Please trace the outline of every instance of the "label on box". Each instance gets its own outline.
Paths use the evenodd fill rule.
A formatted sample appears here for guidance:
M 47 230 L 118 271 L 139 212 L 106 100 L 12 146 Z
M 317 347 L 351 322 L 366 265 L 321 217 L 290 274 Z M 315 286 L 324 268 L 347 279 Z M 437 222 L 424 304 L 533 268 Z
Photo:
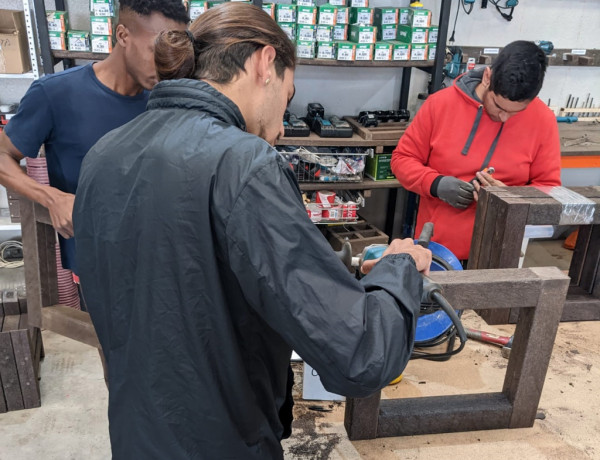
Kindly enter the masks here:
M 380 40 L 395 40 L 397 35 L 397 27 L 394 23 L 390 25 L 383 25 L 379 30 Z
M 431 11 L 424 9 L 409 9 L 408 18 L 408 25 L 415 27 L 429 27 L 431 19 Z
M 207 2 L 203 1 L 192 1 L 190 4 L 189 10 L 190 20 L 193 21 L 199 17 L 199 16 L 207 11 L 208 7 L 208 6 Z
M 358 61 L 371 61 L 373 57 L 373 45 L 371 44 L 360 44 L 356 46 L 355 60 Z
M 296 54 L 298 58 L 314 58 L 314 42 L 310 41 L 301 41 L 299 40 L 296 45 Z
M 91 11 L 93 14 L 93 16 L 114 16 L 114 8 L 112 0 L 91 0 Z
M 97 17 L 93 16 L 90 18 L 91 24 L 91 33 L 94 35 L 112 35 L 112 18 L 104 16 L 105 17 Z
M 308 6 L 299 6 L 297 10 L 297 24 L 316 24 L 316 7 Z
M 337 24 L 349 24 L 350 18 L 349 13 L 350 11 L 348 7 L 338 7 L 337 14 Z
M 392 59 L 395 61 L 405 61 L 410 59 L 410 55 L 411 49 L 410 45 L 406 44 L 397 44 L 399 45 L 394 45 L 393 50 Z
M 112 50 L 112 39 L 110 36 L 102 35 L 95 36 L 93 35 L 91 40 L 92 46 L 92 51 L 96 53 L 110 53 Z
M 321 42 L 331 42 L 333 39 L 333 27 L 331 26 L 323 25 L 319 25 L 317 26 L 316 35 L 316 41 Z
M 408 25 L 408 16 L 410 9 L 408 8 L 400 8 L 399 11 L 399 24 L 402 25 Z
M 412 41 L 412 43 L 424 44 L 427 43 L 427 30 L 423 28 L 413 28 Z
M 296 0 L 295 2 L 297 6 L 314 6 L 314 0 Z
M 437 43 L 438 36 L 438 32 L 439 30 L 438 26 L 433 26 L 429 28 L 428 41 L 428 43 Z
M 482 54 L 486 55 L 495 54 L 499 54 L 499 48 L 484 48 L 483 52 Z
M 376 15 L 379 19 L 379 24 L 383 25 L 384 24 L 398 24 L 398 9 L 394 8 L 378 8 L 376 11 Z
M 436 50 L 437 46 L 435 45 L 429 45 L 428 50 L 428 60 L 435 60 Z
M 48 31 L 49 36 L 50 48 L 53 50 L 67 50 L 66 44 L 65 33 L 56 31 Z
M 337 9 L 334 7 L 325 7 L 323 6 L 319 8 L 319 16 L 318 20 L 319 24 L 330 25 L 336 25 L 337 17 Z
M 336 55 L 335 54 L 335 46 L 333 42 L 318 42 L 317 47 L 318 47 L 317 58 L 322 59 L 335 59 Z
M 355 46 L 353 43 L 349 43 L 338 43 L 337 56 L 337 60 L 348 61 L 354 61 L 355 57 Z
M 343 41 L 347 40 L 348 36 L 348 26 L 346 25 L 337 25 L 333 27 L 333 34 L 334 40 Z
M 390 61 L 392 57 L 392 48 L 391 44 L 386 43 L 384 44 L 380 43 L 376 43 L 374 53 L 374 60 L 379 61 Z
M 275 19 L 275 4 L 273 3 L 263 3 L 262 6 L 263 11 L 265 11 L 271 18 Z
M 411 52 L 411 56 L 410 60 L 427 60 L 428 45 L 416 44 L 412 46 Z
M 296 24 L 294 23 L 277 23 L 280 27 L 288 37 L 292 41 L 296 39 Z
M 277 22 L 286 23 L 296 23 L 296 7 L 293 5 L 287 5 L 277 4 L 276 15 Z
M 353 8 L 350 13 L 350 21 L 352 24 L 373 25 L 374 19 L 374 10 L 371 8 Z
M 369 3 L 369 0 L 351 0 L 351 7 L 368 7 Z
M 68 13 L 63 11 L 48 11 L 47 14 L 47 19 L 48 31 L 59 32 L 66 32 L 68 29 Z
M 307 24 L 298 24 L 297 28 L 296 37 L 297 35 L 297 40 L 302 41 L 308 41 L 312 42 L 315 41 L 316 26 Z
M 68 31 L 68 49 L 71 51 L 90 51 L 89 33 L 86 31 Z
M 328 2 L 331 5 L 340 7 L 339 6 L 345 7 L 346 5 L 346 0 L 332 0 Z

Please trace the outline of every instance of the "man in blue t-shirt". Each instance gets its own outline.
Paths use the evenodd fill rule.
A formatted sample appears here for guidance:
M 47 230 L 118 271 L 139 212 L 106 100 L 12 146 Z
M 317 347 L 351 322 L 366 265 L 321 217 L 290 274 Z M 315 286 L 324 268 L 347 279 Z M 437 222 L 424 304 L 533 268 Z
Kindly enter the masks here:
M 18 112 L 0 135 L 0 184 L 15 191 L 48 208 L 53 225 L 59 234 L 63 267 L 77 273 L 75 262 L 75 244 L 73 238 L 72 211 L 82 159 L 90 148 L 106 133 L 130 121 L 145 110 L 149 91 L 157 82 L 154 60 L 154 39 L 161 30 L 185 30 L 189 19 L 181 0 L 120 0 L 119 18 L 115 33 L 116 42 L 113 51 L 106 60 L 47 76 L 33 83 L 21 101 Z M 50 186 L 40 185 L 25 174 L 18 165 L 24 156 L 35 158 L 43 144 L 45 148 Z

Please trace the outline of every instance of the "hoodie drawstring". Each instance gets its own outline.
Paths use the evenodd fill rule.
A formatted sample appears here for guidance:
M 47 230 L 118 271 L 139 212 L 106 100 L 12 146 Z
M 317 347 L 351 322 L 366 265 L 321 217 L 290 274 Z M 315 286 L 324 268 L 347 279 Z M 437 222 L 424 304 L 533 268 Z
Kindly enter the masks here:
M 465 145 L 462 150 L 461 152 L 463 155 L 467 155 L 473 140 L 479 124 L 483 111 L 483 105 L 479 105 L 476 117 L 474 122 L 470 133 Z

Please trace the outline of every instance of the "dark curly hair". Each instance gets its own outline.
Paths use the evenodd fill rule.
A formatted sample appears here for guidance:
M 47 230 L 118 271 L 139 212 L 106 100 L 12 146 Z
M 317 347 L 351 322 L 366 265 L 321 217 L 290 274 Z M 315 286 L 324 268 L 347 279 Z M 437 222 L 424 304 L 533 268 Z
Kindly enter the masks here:
M 143 16 L 148 16 L 155 12 L 160 13 L 167 18 L 183 24 L 189 23 L 189 17 L 185 7 L 181 0 L 119 0 L 119 11 L 124 11 L 129 10 Z

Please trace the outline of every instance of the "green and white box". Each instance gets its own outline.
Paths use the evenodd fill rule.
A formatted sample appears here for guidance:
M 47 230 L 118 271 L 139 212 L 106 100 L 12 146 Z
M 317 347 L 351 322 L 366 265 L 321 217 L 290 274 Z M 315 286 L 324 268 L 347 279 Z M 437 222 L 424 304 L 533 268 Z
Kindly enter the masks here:
M 435 44 L 437 43 L 439 27 L 434 25 L 434 26 L 429 27 L 428 38 L 428 43 L 432 43 Z
M 102 16 L 90 16 L 91 34 L 94 35 L 102 35 L 111 36 L 113 31 L 112 17 Z
M 312 24 L 297 24 L 296 33 L 296 38 L 300 43 L 300 41 L 304 42 L 309 41 L 313 42 L 316 41 L 316 30 L 317 26 Z
M 46 15 L 47 19 L 48 31 L 57 32 L 61 32 L 66 33 L 69 28 L 68 12 L 64 11 L 48 11 Z
M 399 20 L 398 24 L 401 25 L 408 25 L 408 16 L 410 9 L 411 8 L 399 8 Z
M 317 8 L 314 6 L 297 6 L 297 24 L 316 24 L 317 20 Z
M 333 35 L 333 27 L 335 26 L 321 25 L 317 25 L 316 34 L 316 41 L 319 42 L 332 42 L 334 38 Z
M 350 2 L 350 6 L 353 7 L 368 7 L 369 5 L 369 0 L 351 0 Z
M 333 0 L 329 1 L 329 4 L 340 7 L 340 6 L 344 7 L 347 5 L 346 0 Z
M 276 21 L 279 23 L 296 23 L 297 9 L 296 5 L 282 4 L 276 4 Z
M 112 37 L 105 35 L 91 35 L 91 48 L 92 52 L 97 53 L 110 53 L 112 50 Z
M 337 60 L 344 61 L 355 61 L 356 43 L 346 41 L 341 41 L 337 43 Z
M 428 56 L 428 45 L 426 44 L 412 44 L 411 47 L 411 55 L 410 60 L 413 61 L 418 61 L 427 60 Z
M 189 5 L 189 12 L 190 20 L 193 21 L 208 10 L 208 1 L 204 1 L 192 0 Z
M 374 14 L 374 24 L 378 26 L 389 24 L 398 24 L 399 18 L 399 8 L 387 7 L 386 8 L 380 7 L 376 7 Z
M 357 8 L 350 8 L 350 24 L 355 24 L 374 25 L 374 8 L 362 7 Z
M 392 61 L 406 61 L 410 60 L 411 49 L 411 45 L 405 43 L 394 41 L 396 42 L 391 42 L 393 47 L 392 50 Z
M 67 32 L 68 47 L 69 51 L 90 51 L 90 35 L 88 31 L 75 30 L 71 30 Z
M 336 25 L 337 17 L 337 7 L 333 5 L 327 3 L 320 6 L 319 7 L 318 24 L 329 25 L 333 26 Z
M 334 40 L 339 41 L 346 41 L 348 38 L 348 25 L 346 24 L 339 24 L 334 26 L 333 27 L 333 36 Z
M 349 24 L 350 22 L 350 7 L 344 6 L 338 6 L 337 13 L 337 24 Z
M 429 44 L 428 47 L 428 60 L 435 60 L 437 45 L 433 44 Z
M 298 6 L 315 6 L 315 4 L 314 0 L 295 0 L 294 4 L 295 3 Z
M 426 9 L 414 9 L 410 8 L 408 13 L 407 20 L 407 25 L 410 25 L 412 27 L 431 27 L 431 11 Z
M 377 154 L 372 157 L 368 156 L 366 159 L 365 174 L 373 180 L 383 180 L 396 179 L 391 169 L 391 164 L 392 154 Z
M 419 28 L 421 27 L 414 28 L 409 26 L 403 25 L 398 25 L 397 40 L 403 42 L 413 44 L 427 44 L 428 36 L 428 28 Z
M 336 43 L 332 41 L 327 42 L 323 41 L 324 42 L 317 42 L 317 59 L 336 59 Z
M 262 6 L 263 11 L 265 11 L 274 21 L 275 19 L 275 8 L 276 4 L 274 3 L 263 3 Z
M 378 61 L 391 61 L 392 57 L 393 45 L 390 41 L 386 42 L 384 41 L 382 42 L 376 42 L 375 44 L 374 51 L 373 60 Z
M 208 9 L 210 9 L 218 6 L 226 2 L 224 1 L 219 0 L 215 0 L 213 1 L 208 1 Z
M 397 36 L 397 30 L 398 26 L 395 24 L 387 24 L 381 26 L 377 28 L 377 39 L 381 41 L 392 40 L 396 40 Z
M 294 41 L 296 38 L 296 24 L 294 23 L 278 23 L 279 27 L 283 30 L 290 40 Z
M 315 57 L 315 41 L 302 41 L 298 40 L 296 44 L 296 56 L 299 58 L 306 58 L 310 59 Z
M 91 12 L 93 16 L 114 16 L 115 12 L 113 0 L 91 0 L 90 7 Z
M 373 61 L 373 55 L 374 43 L 360 43 L 356 47 L 355 61 Z
M 58 31 L 48 31 L 49 36 L 50 48 L 53 50 L 67 50 L 66 39 L 66 33 Z
M 351 24 L 349 30 L 349 41 L 357 43 L 370 43 L 374 44 L 376 42 L 377 32 L 377 28 L 373 26 L 367 26 L 360 24 Z

